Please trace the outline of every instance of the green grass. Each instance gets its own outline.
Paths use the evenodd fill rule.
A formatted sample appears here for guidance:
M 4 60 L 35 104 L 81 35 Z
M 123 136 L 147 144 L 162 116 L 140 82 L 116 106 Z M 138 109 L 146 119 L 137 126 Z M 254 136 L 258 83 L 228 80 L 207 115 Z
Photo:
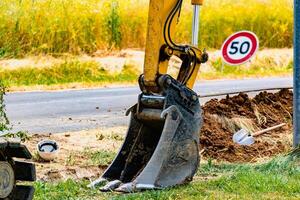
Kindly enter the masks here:
M 38 88 L 50 89 L 73 88 L 74 86 L 79 87 L 101 86 L 115 83 L 120 84 L 129 83 L 136 83 L 140 72 L 137 69 L 141 67 L 130 65 L 125 65 L 119 73 L 113 73 L 101 67 L 99 63 L 92 61 L 82 61 L 74 59 L 67 59 L 64 62 L 46 67 L 25 67 L 12 69 L 2 68 L 0 66 L 0 80 L 12 90 L 18 90 Z M 239 66 L 235 66 L 223 65 L 220 58 L 213 60 L 208 63 L 212 70 L 205 72 L 200 72 L 198 78 L 207 80 L 214 79 L 224 79 L 229 78 L 229 79 L 253 77 L 276 76 L 291 75 L 293 70 L 293 65 L 292 61 L 286 66 L 278 65 L 273 58 L 266 57 L 266 58 L 258 60 L 250 64 L 246 64 Z
M 104 166 L 108 166 L 114 158 L 115 158 L 116 154 L 115 152 L 107 151 L 102 151 L 104 150 L 98 151 L 92 151 L 89 149 L 84 149 L 86 150 L 82 153 L 89 159 L 86 161 L 93 165 Z
M 180 200 L 184 199 L 188 200 L 193 199 L 256 199 L 300 199 L 300 160 L 299 158 L 300 150 L 294 154 L 282 157 L 278 157 L 266 163 L 253 165 L 249 164 L 214 164 L 213 162 L 203 165 L 197 174 L 196 179 L 192 184 L 165 190 L 157 191 L 149 191 L 141 193 L 127 195 L 112 193 L 101 193 L 97 190 L 87 189 L 86 186 L 89 182 L 85 181 L 81 181 L 77 182 L 69 180 L 55 184 L 39 182 L 35 183 L 36 189 L 36 194 L 35 199 L 118 199 L 124 199 L 129 200 L 133 199 L 146 200 L 163 200 L 176 199 Z M 210 177 L 206 181 L 204 177 Z
M 71 180 L 67 180 L 67 181 L 55 184 L 38 182 L 35 183 L 35 187 L 36 191 L 34 200 L 59 200 L 86 199 L 86 200 L 91 199 L 97 199 L 97 196 L 99 196 L 99 199 L 104 196 L 95 190 L 88 190 L 86 187 L 87 182 L 84 181 L 80 182 L 76 182 Z
M 126 48 L 144 48 L 146 40 L 148 9 L 149 0 L 45 0 L 41 1 L 25 0 L 0 0 L 0 57 L 17 57 L 32 54 L 49 54 L 58 55 L 66 52 L 76 54 L 86 53 L 90 54 L 99 49 Z M 262 47 L 291 47 L 293 32 L 293 0 L 206 0 L 201 13 L 201 47 L 220 49 L 223 40 L 235 31 L 246 30 L 254 31 L 258 36 Z M 191 30 L 192 7 L 189 1 L 185 1 L 181 14 L 181 20 L 176 31 L 176 37 L 179 42 L 190 43 Z
M 219 58 L 213 61 L 211 61 L 211 65 L 214 69 L 214 71 L 212 72 L 205 72 L 200 74 L 200 77 L 204 79 L 219 79 L 230 78 L 234 79 L 236 78 L 257 77 L 274 76 L 291 75 L 293 71 L 293 62 L 291 61 L 285 66 L 278 66 L 278 65 L 274 59 L 275 58 L 266 57 L 266 58 L 255 61 L 257 62 L 235 66 L 231 66 L 223 63 L 221 59 L 222 58 Z
M 0 78 L 6 85 L 13 86 L 22 86 L 45 85 L 47 86 L 52 85 L 57 85 L 71 83 L 120 83 L 136 81 L 138 75 L 134 68 L 130 66 L 125 66 L 121 72 L 117 74 L 112 74 L 107 71 L 99 66 L 99 63 L 94 62 L 68 61 L 61 64 L 56 64 L 50 67 L 38 68 L 25 67 L 11 70 L 4 69 L 0 70 Z
M 84 151 L 80 152 L 74 152 L 68 155 L 67 160 L 66 158 L 65 165 L 68 166 L 75 166 L 77 162 L 76 163 L 76 158 L 81 158 L 83 162 L 81 165 L 84 166 L 89 166 L 108 167 L 109 165 L 115 157 L 116 155 L 116 153 L 112 151 L 104 150 L 99 151 L 95 151 L 89 148 L 85 148 Z

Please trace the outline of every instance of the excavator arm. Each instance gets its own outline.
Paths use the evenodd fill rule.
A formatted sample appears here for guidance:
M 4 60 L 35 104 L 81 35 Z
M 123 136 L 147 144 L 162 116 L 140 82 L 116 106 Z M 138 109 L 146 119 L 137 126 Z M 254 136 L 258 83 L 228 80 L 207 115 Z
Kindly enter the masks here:
M 153 92 L 157 92 L 158 89 L 157 84 L 157 79 L 159 76 L 167 73 L 169 61 L 172 55 L 176 56 L 182 60 L 182 64 L 177 79 L 178 82 L 183 84 L 192 89 L 194 85 L 200 66 L 200 64 L 207 61 L 207 54 L 202 52 L 195 47 L 187 45 L 180 45 L 175 43 L 172 38 L 173 38 L 180 15 L 183 0 L 150 0 L 148 23 L 147 41 L 144 68 L 144 84 L 147 90 Z M 191 4 L 198 5 L 202 5 L 203 0 L 193 0 Z
M 160 189 L 190 182 L 197 170 L 200 161 L 199 152 L 199 132 L 202 125 L 202 116 L 200 104 L 196 93 L 192 90 L 199 70 L 200 64 L 207 61 L 208 55 L 194 46 L 177 44 L 173 39 L 173 36 L 176 31 L 176 27 L 180 14 L 183 0 L 150 0 L 146 51 L 144 67 L 144 71 L 139 80 L 139 84 L 141 89 L 141 93 L 138 98 L 138 103 L 132 107 L 127 111 L 127 115 L 131 115 L 130 125 L 124 142 L 118 154 L 110 166 L 101 177 L 90 185 L 91 187 L 105 183 L 101 190 L 105 192 L 109 191 L 132 192 L 150 189 Z M 182 62 L 178 75 L 174 78 L 167 74 L 168 67 L 171 56 L 177 56 Z M 202 1 L 197 0 L 193 0 L 192 4 L 202 5 Z

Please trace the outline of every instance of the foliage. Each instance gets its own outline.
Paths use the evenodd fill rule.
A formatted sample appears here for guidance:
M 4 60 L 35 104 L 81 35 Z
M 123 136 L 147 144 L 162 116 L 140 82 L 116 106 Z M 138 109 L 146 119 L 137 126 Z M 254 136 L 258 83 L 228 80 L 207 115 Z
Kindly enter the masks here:
M 147 21 L 149 0 L 113 0 L 89 0 L 45 0 L 41 1 L 25 0 L 0 0 L 0 57 L 13 57 L 34 54 L 46 53 L 57 55 L 67 52 L 75 54 L 86 53 L 91 54 L 98 49 L 125 48 L 144 48 L 146 40 Z M 201 13 L 201 46 L 203 47 L 219 49 L 224 39 L 235 31 L 244 30 L 254 31 L 258 35 L 262 47 L 292 47 L 293 30 L 293 7 L 292 0 L 206 0 Z M 180 22 L 175 33 L 178 42 L 190 43 L 191 30 L 192 7 L 189 1 L 185 1 L 182 9 Z
M 17 86 L 44 85 L 51 85 L 71 83 L 87 83 L 100 82 L 105 83 L 114 82 L 128 82 L 135 81 L 138 76 L 137 72 L 132 70 L 132 67 L 128 66 L 124 66 L 124 69 L 120 73 L 116 74 L 112 74 L 107 71 L 100 66 L 97 62 L 91 61 L 82 61 L 73 60 L 58 64 L 54 64 L 53 66 L 41 68 L 21 68 L 10 70 L 0 70 L 0 78 L 12 86 Z
M 14 137 L 20 138 L 22 142 L 25 142 L 29 137 L 27 133 L 27 132 L 20 131 L 16 133 L 11 133 L 11 128 L 9 120 L 6 114 L 5 108 L 4 97 L 6 90 L 6 88 L 1 78 L 0 79 L 0 135 L 5 133 L 5 137 L 16 138 Z
M 111 3 L 111 5 L 110 12 L 106 20 L 107 33 L 109 37 L 108 43 L 109 41 L 109 48 L 118 47 L 120 47 L 121 43 L 121 39 L 120 24 L 121 26 L 119 11 L 118 13 L 119 7 L 118 2 L 115 0 Z
M 0 135 L 2 131 L 3 132 L 8 131 L 10 130 L 9 121 L 6 114 L 5 109 L 4 99 L 5 91 L 6 91 L 5 88 L 3 81 L 0 78 Z
M 30 136 L 29 138 L 28 132 L 21 131 L 17 131 L 19 132 L 13 133 L 10 132 L 5 135 L 5 137 L 10 138 L 18 138 L 22 141 L 20 142 L 24 142 L 28 140 L 29 140 Z

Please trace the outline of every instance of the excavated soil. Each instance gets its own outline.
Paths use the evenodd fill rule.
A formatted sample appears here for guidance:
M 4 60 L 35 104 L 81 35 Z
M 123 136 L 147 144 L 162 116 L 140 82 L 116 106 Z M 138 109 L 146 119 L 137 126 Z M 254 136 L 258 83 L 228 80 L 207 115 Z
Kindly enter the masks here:
M 265 158 L 286 152 L 290 150 L 292 138 L 293 93 L 289 90 L 282 90 L 277 93 L 271 93 L 263 92 L 251 99 L 247 94 L 241 93 L 239 95 L 232 97 L 227 96 L 227 98 L 220 100 L 214 99 L 208 102 L 203 106 L 204 118 L 204 123 L 200 135 L 200 146 L 202 156 L 206 159 L 213 159 L 221 161 L 236 162 L 255 162 Z M 251 146 L 241 146 L 233 143 L 232 138 L 233 134 L 243 127 L 251 132 L 262 130 L 282 123 L 287 123 L 287 125 L 276 130 L 271 131 L 264 135 L 256 138 L 256 143 Z

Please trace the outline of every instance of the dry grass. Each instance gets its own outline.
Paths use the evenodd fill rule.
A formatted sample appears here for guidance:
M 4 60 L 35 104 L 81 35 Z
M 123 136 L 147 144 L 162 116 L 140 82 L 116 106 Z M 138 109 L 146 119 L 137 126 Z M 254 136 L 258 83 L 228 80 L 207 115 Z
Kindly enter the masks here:
M 230 132 L 234 133 L 242 129 L 248 130 L 250 132 L 256 132 L 254 131 L 259 129 L 258 128 L 253 120 L 245 117 L 239 117 L 229 118 L 222 116 L 216 115 L 212 115 L 210 116 L 218 122 L 218 123 L 222 124 L 222 128 L 223 127 L 226 129 L 230 130 Z
M 45 0 L 41 1 L 23 0 L 0 0 L 0 57 L 13 57 L 31 54 L 51 54 L 56 56 L 66 53 L 78 54 L 85 53 L 92 53 L 99 49 L 138 48 L 144 48 L 146 40 L 146 35 L 149 0 Z M 236 31 L 245 29 L 253 31 L 258 35 L 262 47 L 292 47 L 293 14 L 292 9 L 292 0 L 206 0 L 201 13 L 201 46 L 209 48 L 219 48 L 226 37 Z M 184 1 L 180 23 L 176 32 L 176 37 L 179 42 L 190 43 L 192 8 L 189 1 Z

